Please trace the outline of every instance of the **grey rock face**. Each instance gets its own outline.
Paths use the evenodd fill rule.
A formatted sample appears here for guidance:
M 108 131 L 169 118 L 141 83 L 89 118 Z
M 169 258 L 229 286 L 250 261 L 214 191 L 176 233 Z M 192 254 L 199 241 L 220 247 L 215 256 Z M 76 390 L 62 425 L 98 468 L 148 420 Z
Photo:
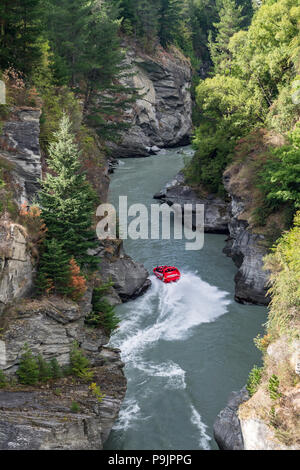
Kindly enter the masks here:
M 6 311 L 2 320 L 6 325 L 0 341 L 1 345 L 0 362 L 6 373 L 13 374 L 18 366 L 25 341 L 35 354 L 41 354 L 47 361 L 55 357 L 61 365 L 67 365 L 69 361 L 69 354 L 74 340 L 78 341 L 89 357 L 93 365 L 99 365 L 99 355 L 103 345 L 108 343 L 109 339 L 102 329 L 98 329 L 96 335 L 94 330 L 85 327 L 84 322 L 87 312 L 74 302 L 56 297 L 52 297 L 39 301 L 24 301 Z
M 39 121 L 41 112 L 37 109 L 29 108 L 22 108 L 14 112 L 14 119 L 5 123 L 3 127 L 3 131 L 1 139 L 1 144 L 0 155 L 13 164 L 13 169 L 12 173 L 18 188 L 17 195 L 17 200 L 20 204 L 24 202 L 31 202 L 39 188 L 39 180 L 42 175 L 40 150 L 39 141 L 39 136 L 40 126 Z
M 160 147 L 173 147 L 177 145 L 188 143 L 192 130 L 192 103 L 190 91 L 191 81 L 191 68 L 188 62 L 182 58 L 160 52 L 155 58 L 146 55 L 140 56 L 130 48 L 126 57 L 126 63 L 132 66 L 133 75 L 125 80 L 126 85 L 137 88 L 141 97 L 127 113 L 126 120 L 132 124 L 129 130 L 125 132 L 121 144 L 112 146 L 113 154 L 117 157 L 142 157 L 157 153 Z
M 23 227 L 8 220 L 4 216 L 0 221 L 0 315 L 4 307 L 14 300 L 20 298 L 25 295 L 31 290 L 33 281 L 34 268 L 27 244 L 27 235 Z
M 193 204 L 193 215 L 195 215 L 196 209 L 196 204 L 202 204 L 205 206 L 204 221 L 204 229 L 206 233 L 228 233 L 229 214 L 228 209 L 228 204 L 220 198 L 213 195 L 203 198 L 197 195 L 195 191 L 189 186 L 185 184 L 184 175 L 180 172 L 171 182 L 167 183 L 165 187 L 161 192 L 154 195 L 154 199 L 158 199 L 170 205 L 179 204 L 182 208 L 186 204 Z
M 114 305 L 134 299 L 142 294 L 150 287 L 151 283 L 148 272 L 142 264 L 136 262 L 130 257 L 124 253 L 122 240 L 117 240 L 115 241 L 101 241 L 97 250 L 89 253 L 100 257 L 100 275 L 104 283 L 112 282 L 114 284 L 112 289 L 106 296 L 112 305 Z
M 55 388 L 49 388 L 43 387 L 38 390 L 31 389 L 17 392 L 0 390 L 0 450 L 101 450 L 110 432 L 114 422 L 117 418 L 126 389 L 126 379 L 117 364 L 108 370 L 106 366 L 101 367 L 94 370 L 95 374 L 93 381 L 100 386 L 106 395 L 101 403 L 97 399 L 91 392 L 86 384 L 78 384 L 65 383 L 64 379 L 57 383 Z M 76 402 L 79 407 L 79 413 L 71 413 L 72 402 Z M 109 384 L 105 383 L 109 371 Z
M 253 233 L 249 228 L 248 221 L 243 219 L 243 214 L 245 207 L 245 203 L 230 190 L 230 181 L 225 178 L 225 186 L 231 197 L 229 230 L 230 236 L 225 247 L 224 252 L 232 258 L 238 268 L 238 272 L 235 278 L 236 288 L 235 297 L 238 302 L 245 303 L 253 303 L 261 305 L 267 305 L 271 299 L 267 295 L 269 273 L 263 270 L 263 258 L 267 253 L 267 249 L 264 243 L 264 236 L 259 234 Z
M 85 308 L 71 301 L 55 297 L 40 300 L 24 301 L 6 310 L 1 319 L 2 332 L 0 343 L 0 365 L 7 375 L 14 375 L 20 360 L 25 341 L 34 354 L 42 354 L 47 361 L 55 357 L 61 365 L 69 365 L 71 345 L 76 340 L 89 359 L 94 375 L 92 381 L 101 387 L 101 391 L 106 394 L 101 404 L 85 383 L 74 383 L 66 378 L 60 379 L 54 384 L 46 384 L 37 388 L 25 387 L 15 391 L 0 390 L 0 449 L 79 449 L 102 449 L 103 443 L 107 438 L 118 415 L 126 390 L 126 380 L 122 370 L 124 365 L 120 358 L 120 351 L 105 347 L 109 339 L 103 330 L 86 328 L 83 323 L 87 313 L 91 310 L 90 293 L 83 302 Z M 78 414 L 71 413 L 72 402 L 78 403 L 80 410 Z
M 238 392 L 234 392 L 230 395 L 229 400 L 226 406 L 219 414 L 214 424 L 214 437 L 218 445 L 221 450 L 244 450 L 244 444 L 240 421 L 238 417 L 238 409 L 241 404 L 249 399 L 249 394 L 245 387 Z

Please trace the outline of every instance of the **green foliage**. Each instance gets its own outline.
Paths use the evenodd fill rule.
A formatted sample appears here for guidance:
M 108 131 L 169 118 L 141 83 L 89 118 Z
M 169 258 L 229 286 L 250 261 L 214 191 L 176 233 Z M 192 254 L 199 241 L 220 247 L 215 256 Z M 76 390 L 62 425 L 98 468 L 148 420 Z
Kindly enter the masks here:
M 92 393 L 97 399 L 98 402 L 101 403 L 105 397 L 106 396 L 101 390 L 99 386 L 98 387 L 96 383 L 91 383 L 91 386 L 90 384 L 89 389 Z
M 39 371 L 39 381 L 44 383 L 48 381 L 52 378 L 52 372 L 51 365 L 45 361 L 45 359 L 41 356 L 43 355 L 38 355 L 37 360 Z
M 80 266 L 87 265 L 91 267 L 99 266 L 97 260 L 87 254 L 87 249 L 95 247 L 94 233 L 91 229 L 96 199 L 95 193 L 81 170 L 80 154 L 71 131 L 71 124 L 69 119 L 65 114 L 60 123 L 59 131 L 55 133 L 55 141 L 50 143 L 48 165 L 52 173 L 48 173 L 45 179 L 41 182 L 42 188 L 39 194 L 39 201 L 42 208 L 42 217 L 48 229 L 47 236 L 49 240 L 56 240 L 61 249 L 69 258 L 73 257 Z
M 235 0 L 222 0 L 221 4 L 221 8 L 219 12 L 219 22 L 213 24 L 216 30 L 216 37 L 213 42 L 211 33 L 209 40 L 209 46 L 211 54 L 211 57 L 215 67 L 215 71 L 218 73 L 222 72 L 229 73 L 230 71 L 231 53 L 229 49 L 229 42 L 234 33 L 238 32 L 243 21 L 242 12 L 242 6 L 237 6 Z
M 92 302 L 92 306 L 93 308 L 91 314 L 86 318 L 85 323 L 90 326 L 95 328 L 100 327 L 104 328 L 106 332 L 110 335 L 115 329 L 117 329 L 120 321 L 118 317 L 116 316 L 114 307 L 111 306 L 107 300 L 103 298 L 107 290 L 112 284 L 106 284 L 102 286 L 94 289 L 93 293 Z
M 274 373 L 270 378 L 268 384 L 268 389 L 270 397 L 272 400 L 276 400 L 281 397 L 281 393 L 279 391 L 279 386 L 280 384 L 279 379 Z
M 51 294 L 56 293 L 62 295 L 71 295 L 72 292 L 70 286 L 71 281 L 70 262 L 70 257 L 64 251 L 61 244 L 54 238 L 50 239 L 51 240 L 46 239 L 43 244 L 42 252 L 39 263 L 37 276 L 35 286 L 36 284 L 37 293 L 41 295 L 45 294 Z
M 253 128 L 268 125 L 280 132 L 286 132 L 300 117 L 300 107 L 293 98 L 295 91 L 300 44 L 298 27 L 300 16 L 300 10 L 297 0 L 278 0 L 274 2 L 265 2 L 256 12 L 248 30 L 236 32 L 241 19 L 242 8 L 234 9 L 234 0 L 224 0 L 219 23 L 215 23 L 216 31 L 216 41 L 211 43 L 212 56 L 218 73 L 212 78 L 208 78 L 197 87 L 198 127 L 195 133 L 194 145 L 196 149 L 195 157 L 187 170 L 188 177 L 191 181 L 208 186 L 211 190 L 221 192 L 223 170 L 230 161 L 231 154 L 239 138 L 246 135 Z M 266 165 L 267 178 L 265 187 L 269 206 L 279 204 L 283 201 L 297 206 L 298 169 L 295 152 L 286 152 L 283 148 Z M 296 171 L 296 176 L 292 182 L 292 171 Z M 287 161 L 286 169 L 281 164 L 283 160 Z
M 262 376 L 262 368 L 260 368 L 256 366 L 254 366 L 249 375 L 248 381 L 246 387 L 248 391 L 250 396 L 253 396 L 256 392 L 261 382 Z
M 12 67 L 21 72 L 28 74 L 39 64 L 41 56 L 40 37 L 43 29 L 42 22 L 45 6 L 43 0 L 1 0 L 0 7 L 1 28 L 0 39 L 0 68 L 3 70 Z
M 300 285 L 299 281 L 300 277 L 300 212 L 298 212 L 295 218 L 295 224 L 293 228 L 282 236 L 277 244 L 274 248 L 271 254 L 265 257 L 265 268 L 271 271 L 270 279 L 271 283 L 271 287 L 269 292 L 272 298 L 267 324 L 268 332 L 274 339 L 283 334 L 293 335 L 298 334 L 300 299 Z
M 183 5 L 183 0 L 161 0 L 161 4 L 159 12 L 159 35 L 160 41 L 163 47 L 167 47 L 170 43 L 174 43 L 176 37 L 182 21 Z
M 187 166 L 186 171 L 187 178 L 192 182 L 196 183 L 200 182 L 206 186 L 212 191 L 222 193 L 223 188 L 222 181 L 222 175 L 226 166 L 230 161 L 237 139 L 241 137 L 255 125 L 256 121 L 256 101 L 249 95 L 248 91 L 240 80 L 236 78 L 227 76 L 216 75 L 214 78 L 201 81 L 196 90 L 197 96 L 197 104 L 201 115 L 200 124 L 195 133 L 194 144 L 196 151 L 195 155 L 191 163 Z
M 70 407 L 72 413 L 78 413 L 80 410 L 80 406 L 77 402 L 73 401 L 71 405 L 71 409 Z
M 289 137 L 289 144 L 276 149 L 272 153 L 272 157 L 267 161 L 265 166 L 259 177 L 258 185 L 265 197 L 266 205 L 271 211 L 277 209 L 284 204 L 288 203 L 291 208 L 292 206 L 295 213 L 300 207 L 300 125 L 297 125 Z
M 70 362 L 71 370 L 72 374 L 86 382 L 90 381 L 93 377 L 94 373 L 89 368 L 90 364 L 88 358 L 84 355 L 77 342 L 74 342 L 70 354 Z
M 30 349 L 26 343 L 24 346 L 24 351 L 21 357 L 18 369 L 16 373 L 19 379 L 19 382 L 26 385 L 34 385 L 38 382 L 39 378 L 39 365 L 37 360 Z
M 51 377 L 54 379 L 58 379 L 62 377 L 63 376 L 63 372 L 61 367 L 58 362 L 56 358 L 52 358 L 50 362 L 51 372 Z
M 8 383 L 7 379 L 2 369 L 0 369 L 0 389 L 6 387 Z

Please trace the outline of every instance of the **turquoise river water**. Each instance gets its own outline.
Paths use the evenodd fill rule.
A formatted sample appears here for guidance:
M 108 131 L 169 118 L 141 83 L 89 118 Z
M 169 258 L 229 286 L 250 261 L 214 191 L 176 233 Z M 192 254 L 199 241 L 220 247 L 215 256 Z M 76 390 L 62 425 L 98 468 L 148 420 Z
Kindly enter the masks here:
M 256 364 L 260 365 L 260 354 L 253 344 L 253 338 L 263 330 L 262 324 L 266 322 L 266 308 L 239 304 L 234 301 L 234 278 L 236 271 L 233 261 L 222 253 L 226 236 L 206 234 L 203 250 L 197 251 L 185 251 L 185 240 L 124 240 L 125 251 L 137 261 L 143 263 L 151 274 L 154 266 L 158 264 L 169 264 L 177 266 L 182 272 L 182 279 L 174 285 L 165 285 L 151 275 L 152 286 L 148 292 L 138 299 L 117 307 L 117 313 L 121 321 L 120 327 L 112 337 L 110 345 L 121 349 L 128 383 L 128 391 L 118 419 L 106 445 L 106 449 L 117 450 L 183 450 L 218 449 L 213 437 L 213 423 L 217 415 L 226 403 L 231 391 L 240 389 L 245 383 L 250 369 Z M 128 195 L 128 204 L 142 203 L 148 206 L 158 202 L 152 198 L 184 165 L 185 156 L 175 148 L 149 158 L 123 159 L 113 175 L 110 190 L 110 201 L 117 206 L 119 195 Z M 190 154 L 190 147 L 180 149 L 186 154 Z

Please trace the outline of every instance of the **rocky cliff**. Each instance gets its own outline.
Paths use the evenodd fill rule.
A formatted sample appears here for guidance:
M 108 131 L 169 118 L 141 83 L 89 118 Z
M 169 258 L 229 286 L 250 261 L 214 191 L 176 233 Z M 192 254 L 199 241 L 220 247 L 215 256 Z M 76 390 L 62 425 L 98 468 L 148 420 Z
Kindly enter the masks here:
M 12 167 L 10 184 L 14 187 L 14 195 L 17 201 L 21 204 L 25 202 L 31 202 L 39 187 L 39 180 L 42 176 L 41 157 L 39 139 L 40 126 L 39 121 L 41 113 L 40 109 L 24 107 L 12 109 L 9 121 L 5 122 L 2 128 L 2 134 L 0 138 L 0 157 L 11 163 Z
M 228 230 L 229 216 L 228 205 L 225 201 L 213 194 L 203 196 L 195 189 L 188 185 L 185 181 L 184 175 L 181 171 L 173 180 L 166 184 L 166 186 L 158 193 L 153 197 L 172 206 L 174 203 L 178 204 L 183 208 L 185 204 L 193 204 L 193 214 L 195 214 L 197 204 L 204 205 L 204 229 L 206 233 L 216 233 L 227 234 Z
M 0 391 L 0 450 L 17 449 L 21 450 L 56 449 L 74 449 L 78 450 L 101 449 L 116 419 L 126 391 L 126 381 L 122 369 L 124 364 L 120 360 L 119 351 L 104 347 L 109 338 L 102 329 L 88 329 L 84 324 L 84 319 L 91 309 L 90 291 L 80 305 L 71 301 L 55 297 L 50 297 L 46 299 L 21 301 L 10 308 L 0 317 L 1 330 L 0 351 L 0 365 L 7 375 L 13 376 L 19 363 L 25 340 L 34 354 L 40 354 L 47 360 L 56 358 L 60 365 L 67 365 L 73 342 L 77 341 L 89 359 L 93 373 L 92 381 L 99 386 L 105 395 L 104 399 L 100 402 L 86 383 L 66 377 L 37 387 L 29 386 L 11 385 Z M 72 402 L 76 402 L 78 409 L 76 413 L 71 411 Z
M 263 269 L 263 258 L 268 253 L 268 248 L 265 235 L 254 229 L 250 222 L 251 216 L 249 209 L 249 204 L 252 199 L 251 188 L 247 173 L 247 162 L 233 165 L 226 170 L 224 176 L 224 186 L 230 197 L 231 201 L 229 208 L 229 216 L 230 218 L 228 226 L 230 236 L 227 241 L 227 245 L 223 251 L 232 258 L 238 269 L 235 279 L 236 288 L 235 293 L 235 297 L 238 302 L 245 303 L 253 303 L 263 305 L 267 305 L 270 300 L 267 294 L 268 286 L 269 273 Z
M 39 143 L 39 109 L 22 107 L 11 109 L 9 120 L 1 125 L 0 156 L 2 185 L 0 231 L 0 368 L 10 378 L 8 386 L 0 390 L 0 449 L 102 449 L 119 412 L 126 390 L 126 383 L 119 351 L 105 347 L 110 339 L 102 328 L 88 329 L 84 322 L 92 309 L 91 301 L 93 289 L 92 282 L 84 299 L 79 303 L 56 297 L 37 299 L 30 298 L 34 281 L 37 253 L 36 240 L 27 228 L 20 223 L 19 206 L 30 204 L 39 190 L 39 181 L 42 176 L 41 157 Z M 89 388 L 89 384 L 67 377 L 30 387 L 17 384 L 15 377 L 25 342 L 35 355 L 41 354 L 46 361 L 56 358 L 61 366 L 69 364 L 71 348 L 75 340 L 89 361 L 93 374 L 93 381 L 105 395 L 101 403 Z M 92 254 L 98 257 L 101 265 L 99 275 L 104 282 L 115 282 L 106 297 L 112 305 L 138 296 L 149 287 L 148 272 L 124 253 L 121 241 L 116 240 L 111 242 L 99 242 L 99 246 Z M 108 163 L 95 167 L 93 162 L 89 160 L 87 174 L 102 201 L 106 201 L 108 185 Z M 74 401 L 80 409 L 75 413 L 70 410 Z
M 7 216 L 0 218 L 0 314 L 8 304 L 14 300 L 22 297 L 30 292 L 32 288 L 34 272 L 34 262 L 30 253 L 28 241 L 28 235 L 24 227 L 18 224 L 12 223 Z
M 126 85 L 131 88 L 135 87 L 141 97 L 127 113 L 126 119 L 131 125 L 130 129 L 124 133 L 121 144 L 112 146 L 114 157 L 130 157 L 147 156 L 158 151 L 164 147 L 173 147 L 177 145 L 188 143 L 192 132 L 192 101 L 190 91 L 192 74 L 189 62 L 181 53 L 174 48 L 171 53 L 159 48 L 154 55 L 148 55 L 134 47 L 126 45 L 126 64 L 130 66 L 133 75 L 125 79 Z

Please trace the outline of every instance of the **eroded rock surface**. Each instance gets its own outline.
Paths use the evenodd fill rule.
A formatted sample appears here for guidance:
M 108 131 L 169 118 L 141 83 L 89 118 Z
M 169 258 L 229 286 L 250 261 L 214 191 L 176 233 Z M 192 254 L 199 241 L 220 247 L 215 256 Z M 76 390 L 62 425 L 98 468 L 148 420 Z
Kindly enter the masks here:
M 17 201 L 21 204 L 25 202 L 31 202 L 40 187 L 39 182 L 42 176 L 41 158 L 39 140 L 40 125 L 39 121 L 41 113 L 39 109 L 25 107 L 14 110 L 10 120 L 4 124 L 2 132 L 0 150 L 0 156 L 3 157 L 12 164 L 12 178 L 13 176 Z
M 244 450 L 244 445 L 240 421 L 238 415 L 238 409 L 241 403 L 242 403 L 249 399 L 249 395 L 245 387 L 243 389 L 237 392 L 232 392 L 226 406 L 219 414 L 214 424 L 214 437 L 218 445 L 221 450 Z
M 55 357 L 61 365 L 69 365 L 72 345 L 76 341 L 89 359 L 94 375 L 92 379 L 106 396 L 100 403 L 87 384 L 67 377 L 36 387 L 12 386 L 0 391 L 0 449 L 101 449 L 118 415 L 126 390 L 126 380 L 123 373 L 123 363 L 120 358 L 120 351 L 105 347 L 109 339 L 104 330 L 87 328 L 84 324 L 85 317 L 91 309 L 91 293 L 87 292 L 86 297 L 80 304 L 54 296 L 39 300 L 24 300 L 7 310 L 1 317 L 0 365 L 7 375 L 14 376 L 26 342 L 34 354 L 42 354 L 47 361 Z M 73 401 L 79 406 L 78 413 L 70 412 Z
M 124 252 L 122 240 L 117 240 L 113 241 L 106 241 L 100 242 L 98 248 L 95 250 L 91 250 L 90 253 L 100 258 L 100 274 L 103 281 L 106 283 L 113 282 L 113 287 L 106 296 L 110 302 L 110 303 L 114 305 L 134 299 L 145 292 L 150 287 L 151 283 L 148 272 L 142 264 L 136 262 Z
M 174 179 L 168 183 L 166 185 L 160 192 L 154 195 L 154 198 L 171 205 L 178 204 L 183 208 L 185 204 L 193 204 L 193 221 L 195 218 L 196 208 L 196 204 L 204 204 L 204 229 L 206 233 L 219 233 L 228 234 L 228 228 L 229 218 L 228 203 L 212 194 L 206 197 L 202 197 L 192 188 L 185 183 L 185 179 L 183 173 L 181 172 L 176 175 Z
M 238 302 L 245 303 L 253 303 L 263 305 L 267 305 L 270 299 L 267 293 L 268 287 L 269 273 L 263 269 L 263 259 L 268 251 L 266 244 L 264 234 L 255 233 L 250 227 L 245 211 L 247 201 L 238 196 L 235 191 L 234 185 L 231 180 L 231 174 L 230 169 L 225 172 L 224 183 L 226 189 L 231 197 L 230 212 L 230 221 L 228 225 L 230 236 L 225 247 L 224 252 L 232 258 L 238 268 L 238 272 L 235 278 L 236 289 L 235 292 L 235 297 Z
M 0 315 L 4 307 L 14 300 L 19 298 L 27 294 L 31 290 L 33 282 L 34 268 L 28 245 L 28 237 L 24 228 L 18 224 L 12 223 L 5 214 L 0 220 Z
M 134 87 L 138 89 L 141 97 L 127 113 L 126 118 L 132 125 L 124 134 L 121 144 L 117 146 L 113 145 L 113 154 L 117 157 L 132 157 L 147 156 L 157 153 L 161 147 L 173 147 L 177 145 L 188 143 L 192 130 L 192 101 L 190 92 L 191 82 L 191 67 L 188 60 L 174 50 L 172 54 L 162 50 L 157 51 L 155 57 L 136 52 L 133 48 L 129 47 L 126 54 L 126 63 L 132 67 L 133 76 L 127 78 L 126 83 L 130 88 Z

